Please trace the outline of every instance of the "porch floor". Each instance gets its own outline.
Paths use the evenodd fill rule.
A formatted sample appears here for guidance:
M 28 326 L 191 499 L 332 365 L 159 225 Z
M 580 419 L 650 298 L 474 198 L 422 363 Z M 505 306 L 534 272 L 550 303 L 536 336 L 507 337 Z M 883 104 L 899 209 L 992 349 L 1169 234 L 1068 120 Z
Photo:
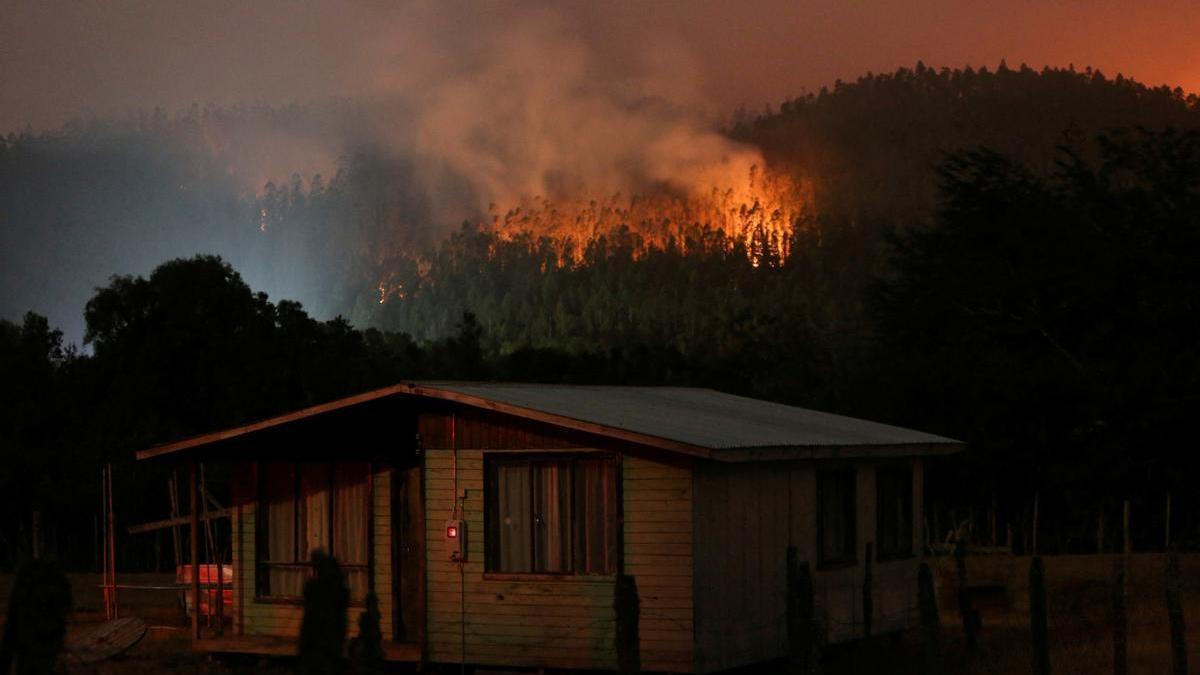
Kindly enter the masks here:
M 228 636 L 203 638 L 193 641 L 193 648 L 197 651 L 208 653 L 253 654 L 269 656 L 295 656 L 297 652 L 297 644 L 295 639 L 269 636 L 247 636 L 232 635 Z M 401 643 L 385 641 L 383 645 L 385 660 L 399 662 L 419 662 L 421 658 L 421 645 L 416 643 Z

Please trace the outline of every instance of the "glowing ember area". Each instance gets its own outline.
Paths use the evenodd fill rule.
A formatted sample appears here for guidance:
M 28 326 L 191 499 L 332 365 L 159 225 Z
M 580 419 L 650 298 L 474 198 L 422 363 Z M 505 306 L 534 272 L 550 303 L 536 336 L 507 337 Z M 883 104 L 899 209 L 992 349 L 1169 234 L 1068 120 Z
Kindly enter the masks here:
M 812 194 L 808 183 L 785 175 L 761 172 L 755 165 L 739 178 L 726 181 L 724 187 L 714 187 L 685 194 L 666 189 L 653 193 L 628 196 L 619 194 L 603 199 L 555 201 L 538 196 L 503 211 L 493 204 L 491 222 L 486 226 L 504 241 L 526 240 L 531 247 L 549 242 L 561 266 L 583 263 L 590 245 L 603 239 L 611 246 L 629 247 L 635 259 L 650 250 L 674 249 L 686 254 L 741 249 L 755 266 L 785 259 L 790 252 L 791 236 Z

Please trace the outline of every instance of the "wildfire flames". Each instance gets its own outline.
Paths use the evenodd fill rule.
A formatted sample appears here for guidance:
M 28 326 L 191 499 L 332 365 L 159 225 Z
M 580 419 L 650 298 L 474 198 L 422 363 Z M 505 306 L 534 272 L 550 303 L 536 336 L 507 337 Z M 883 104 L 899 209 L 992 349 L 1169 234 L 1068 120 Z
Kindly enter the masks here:
M 729 180 L 711 181 L 711 186 L 685 193 L 667 188 L 629 196 L 619 194 L 603 199 L 549 199 L 541 196 L 523 199 L 508 209 L 492 204 L 489 210 L 490 219 L 477 225 L 501 242 L 524 243 L 531 248 L 550 246 L 559 268 L 584 264 L 591 246 L 603 239 L 610 247 L 626 247 L 635 260 L 654 250 L 676 250 L 686 255 L 719 252 L 744 254 L 752 265 L 778 264 L 789 256 L 794 232 L 811 198 L 811 184 L 787 175 L 761 171 L 756 165 L 732 175 Z M 402 287 L 392 277 L 379 283 L 379 303 L 405 297 Z
M 773 260 L 784 261 L 790 252 L 791 235 L 810 197 L 807 184 L 782 174 L 765 174 L 755 166 L 737 180 L 685 194 L 665 189 L 655 193 L 626 196 L 619 194 L 603 199 L 556 201 L 541 197 L 533 197 L 505 210 L 492 204 L 490 222 L 485 225 L 502 240 L 513 241 L 524 238 L 532 242 L 548 239 L 559 258 L 560 267 L 583 262 L 589 243 L 602 239 L 630 244 L 635 259 L 650 250 L 677 249 L 684 253 L 711 252 L 714 245 L 730 249 L 741 246 L 754 266 Z

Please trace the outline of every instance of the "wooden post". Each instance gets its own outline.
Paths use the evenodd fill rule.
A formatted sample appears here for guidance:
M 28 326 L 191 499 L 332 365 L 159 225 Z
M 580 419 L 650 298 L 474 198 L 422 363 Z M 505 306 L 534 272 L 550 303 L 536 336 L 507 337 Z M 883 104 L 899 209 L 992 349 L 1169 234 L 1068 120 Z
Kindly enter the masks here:
M 119 618 L 119 609 L 117 583 L 117 575 L 115 549 L 115 533 L 112 478 L 112 469 L 111 464 L 106 464 L 106 479 L 108 538 L 109 564 L 109 576 L 111 584 L 111 592 L 109 596 L 111 603 L 111 610 L 112 618 Z
M 1131 551 L 1130 518 L 1130 500 L 1124 499 L 1122 510 L 1122 536 L 1123 540 L 1121 554 L 1113 557 L 1113 675 L 1125 675 L 1128 671 L 1128 630 L 1127 607 L 1129 558 Z
M 107 491 L 106 478 L 107 465 L 101 467 L 100 494 L 101 498 L 100 525 L 100 542 L 99 559 L 101 567 L 103 597 L 105 613 L 105 619 L 112 620 L 109 582 L 108 549 Z
M 918 572 L 918 604 L 920 616 L 923 647 L 924 670 L 927 675 L 938 675 L 941 671 L 940 642 L 940 623 L 932 573 L 927 563 L 921 562 Z
M 1165 530 L 1165 538 L 1164 549 L 1170 549 L 1171 545 L 1171 494 L 1168 492 L 1166 496 Z
M 864 574 L 862 594 L 863 629 L 863 638 L 868 641 L 872 638 L 874 606 L 873 597 L 873 543 L 869 542 L 865 544 L 864 561 Z
M 1029 582 L 1032 671 L 1033 675 L 1050 675 L 1051 671 L 1049 656 L 1047 616 L 1047 604 L 1043 560 L 1035 554 L 1031 561 Z
M 209 500 L 204 465 L 199 463 L 199 496 L 201 515 L 204 527 L 205 537 L 205 551 L 210 562 L 214 559 L 217 553 L 217 549 L 213 533 L 213 524 L 209 518 L 208 505 Z M 204 589 L 204 594 L 210 603 L 205 617 L 206 628 L 212 629 L 216 609 L 212 597 L 213 589 L 210 579 L 210 585 Z M 332 532 L 332 519 L 329 524 L 329 531 Z M 329 512 L 332 518 L 332 508 Z M 220 634 L 218 629 L 216 634 Z
M 974 650 L 976 646 L 976 614 L 972 606 L 969 589 L 966 563 L 967 547 L 964 539 L 960 539 L 955 543 L 954 556 L 956 565 L 958 588 L 958 606 L 966 643 L 968 650 Z
M 1032 527 L 1032 555 L 1037 556 L 1038 552 L 1038 526 L 1040 493 L 1035 493 L 1033 504 Z
M 814 618 L 814 591 L 811 572 L 808 562 L 799 560 L 796 547 L 788 546 L 786 553 L 786 585 L 785 592 L 786 624 L 789 659 L 789 672 L 793 675 L 814 675 L 819 672 L 816 629 Z
M 37 509 L 33 509 L 31 516 L 31 540 L 32 556 L 35 560 L 41 558 L 41 548 L 40 544 L 41 534 L 40 513 Z
M 1114 556 L 1112 560 L 1113 564 L 1113 590 L 1112 601 L 1113 623 L 1113 675 L 1126 675 L 1128 671 L 1126 594 L 1125 587 L 1126 583 L 1124 562 L 1122 556 Z
M 215 549 L 214 553 L 216 557 L 216 572 L 217 572 L 215 608 L 216 620 L 216 635 L 220 636 L 223 635 L 223 593 L 224 589 L 223 576 L 223 555 L 221 549 Z
M 994 547 L 998 545 L 997 511 L 998 507 L 997 502 L 997 498 L 994 481 L 993 481 L 991 500 L 991 506 L 989 518 L 990 524 L 991 545 Z
M 176 473 L 173 470 L 172 477 L 169 479 L 168 484 L 170 503 L 170 515 L 172 519 L 180 518 L 179 507 L 179 499 Z M 182 544 L 180 538 L 180 526 L 175 524 L 172 528 L 174 563 L 176 567 L 183 565 Z
M 1166 600 L 1170 630 L 1172 671 L 1173 675 L 1188 675 L 1187 659 L 1186 630 L 1183 609 L 1178 553 L 1175 548 L 1169 548 L 1165 555 L 1166 559 Z
M 1123 555 L 1125 558 L 1125 564 L 1128 565 L 1128 559 L 1132 551 L 1130 524 L 1130 515 L 1131 507 L 1129 499 L 1125 499 L 1123 505 Z
M 198 555 L 199 543 L 199 513 L 197 501 L 198 481 L 196 461 L 192 460 L 189 464 L 189 492 L 191 521 L 190 526 L 190 537 L 191 591 L 193 606 L 191 632 L 193 641 L 198 641 L 200 637 L 200 623 L 199 619 L 200 607 L 200 592 Z

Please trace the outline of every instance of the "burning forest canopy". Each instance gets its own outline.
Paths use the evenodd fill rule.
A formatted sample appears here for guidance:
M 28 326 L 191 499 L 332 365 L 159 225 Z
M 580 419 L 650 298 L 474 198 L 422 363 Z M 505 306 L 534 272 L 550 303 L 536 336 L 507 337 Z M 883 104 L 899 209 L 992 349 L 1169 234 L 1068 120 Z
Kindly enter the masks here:
M 430 165 L 431 149 L 378 141 L 379 110 L 348 102 L 278 108 L 194 108 L 171 115 L 158 112 L 127 120 L 75 123 L 53 133 L 10 135 L 2 146 L 0 190 L 5 192 L 3 315 L 16 316 L 30 308 L 46 309 L 70 337 L 83 334 L 77 307 L 112 273 L 145 272 L 164 259 L 203 251 L 223 254 L 256 287 L 277 298 L 296 298 L 318 316 L 347 315 L 356 325 L 403 331 L 425 340 L 452 334 L 463 311 L 474 311 L 498 346 L 610 348 L 631 330 L 678 341 L 681 323 L 708 329 L 657 308 L 638 313 L 633 282 L 604 271 L 626 258 L 623 273 L 669 262 L 677 268 L 645 282 L 704 314 L 802 311 L 811 329 L 837 336 L 858 319 L 862 288 L 882 270 L 882 232 L 924 226 L 937 207 L 938 164 L 949 150 L 985 146 L 1010 154 L 1042 173 L 1052 172 L 1062 143 L 1078 143 L 1107 128 L 1197 127 L 1196 98 L 1091 71 L 1014 69 L 936 70 L 921 66 L 863 78 L 790 101 L 774 113 L 739 117 L 719 133 L 653 104 L 648 115 L 620 112 L 621 124 L 603 128 L 585 143 L 554 127 L 556 160 L 548 163 L 527 143 L 496 156 L 514 156 L 513 167 L 488 164 L 489 155 L 465 154 L 469 137 L 491 145 L 510 142 L 486 117 L 469 119 Z M 266 182 L 272 166 L 322 167 L 322 172 Z M 436 116 L 388 109 L 408 125 L 446 127 Z M 761 302 L 746 292 L 774 282 L 787 289 L 783 298 Z M 626 316 L 623 329 L 578 324 L 589 315 Z M 552 307 L 560 320 L 535 331 L 534 307 Z M 592 92 L 587 105 L 615 115 L 611 95 Z M 48 255 L 51 267 L 72 271 L 34 284 Z M 479 175 L 465 178 L 461 167 L 486 163 Z M 545 168 L 561 165 L 580 167 L 565 174 Z M 598 153 L 606 158 L 597 168 L 587 168 Z M 609 296 L 621 307 L 609 314 Z

